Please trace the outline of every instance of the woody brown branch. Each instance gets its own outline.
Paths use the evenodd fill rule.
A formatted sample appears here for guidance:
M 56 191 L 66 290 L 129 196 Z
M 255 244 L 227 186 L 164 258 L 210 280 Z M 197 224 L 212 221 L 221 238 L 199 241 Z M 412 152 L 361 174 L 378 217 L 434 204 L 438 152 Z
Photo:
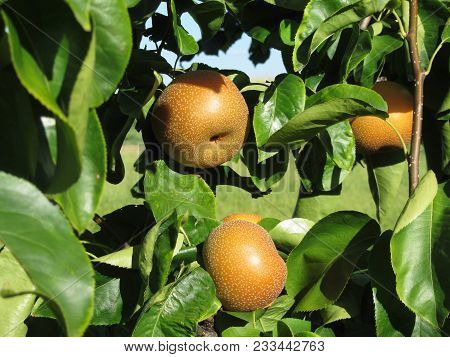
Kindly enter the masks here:
M 407 36 L 414 76 L 414 107 L 413 122 L 411 146 L 409 158 L 409 187 L 410 195 L 413 193 L 419 182 L 419 162 L 420 146 L 422 134 L 423 108 L 423 89 L 425 76 L 425 72 L 422 68 L 420 60 L 417 39 L 418 9 L 418 0 L 410 0 L 409 30 Z

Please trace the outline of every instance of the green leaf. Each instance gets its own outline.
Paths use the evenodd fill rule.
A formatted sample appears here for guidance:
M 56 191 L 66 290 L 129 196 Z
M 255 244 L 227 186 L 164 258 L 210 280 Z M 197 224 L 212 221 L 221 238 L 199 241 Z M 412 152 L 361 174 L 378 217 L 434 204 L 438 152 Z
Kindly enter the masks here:
M 302 79 L 293 74 L 289 74 L 285 76 L 278 76 L 275 81 L 266 91 L 262 97 L 260 103 L 255 107 L 254 112 L 253 123 L 257 145 L 260 147 L 266 143 L 270 136 L 280 129 L 292 118 L 297 114 L 303 111 L 305 103 L 305 86 Z
M 261 332 L 257 329 L 252 327 L 249 323 L 248 325 L 240 327 L 230 327 L 223 331 L 221 335 L 223 337 L 260 337 Z
M 357 163 L 340 186 L 331 191 L 325 193 L 316 193 L 312 194 L 301 192 L 296 209 L 295 216 L 308 219 L 315 222 L 334 212 L 349 210 L 353 210 L 364 213 L 373 218 L 376 218 L 376 207 L 368 182 L 369 181 L 367 168 Z
M 141 275 L 146 283 L 150 277 L 150 289 L 154 294 L 167 283 L 171 264 L 174 254 L 181 222 L 177 217 L 176 212 L 174 212 L 169 216 L 162 220 L 157 230 L 151 230 L 144 240 L 143 245 L 140 251 L 140 267 Z
M 342 60 L 342 64 L 340 70 L 340 77 L 341 81 L 345 81 L 350 74 L 366 56 L 370 53 L 372 46 L 372 39 L 369 31 L 364 31 L 360 32 L 359 27 L 360 26 L 354 25 L 353 30 L 352 36 L 348 44 Z
M 444 29 L 442 32 L 441 37 L 441 41 L 444 42 L 450 42 L 450 19 L 447 19 Z
M 146 200 L 150 207 L 156 219 L 160 219 L 175 209 L 180 216 L 186 213 L 198 218 L 215 218 L 215 196 L 207 184 L 199 177 L 195 175 L 184 175 L 174 172 L 166 165 L 164 161 L 156 161 L 146 173 L 144 181 L 144 185 L 146 196 Z
M 367 158 L 369 170 L 371 188 L 377 204 L 377 218 L 380 224 L 382 231 L 389 230 L 393 230 L 396 222 L 408 199 L 409 194 L 408 183 L 408 165 L 402 151 L 374 154 Z
M 336 337 L 333 330 L 330 328 L 320 327 L 313 332 L 321 337 Z
M 308 37 L 313 34 L 322 23 L 331 16 L 343 8 L 359 1 L 360 0 L 310 0 L 303 13 L 302 21 L 297 30 L 295 38 L 295 45 L 293 55 L 293 60 L 294 70 L 297 71 L 300 69 L 300 62 L 298 58 L 298 53 L 301 46 Z
M 414 329 L 411 336 L 414 337 L 441 337 L 441 335 L 440 330 L 433 326 L 425 320 L 420 318 L 418 315 L 415 322 Z
M 205 40 L 211 39 L 220 29 L 223 23 L 226 12 L 225 4 L 223 0 L 209 0 L 193 6 L 188 10 L 190 14 L 200 27 L 202 34 L 202 39 Z
M 2 272 L 0 276 L 0 314 L 2 318 L 0 321 L 0 336 L 7 337 L 25 337 L 27 332 L 27 327 L 24 322 L 31 312 L 35 300 L 35 296 L 26 292 L 34 291 L 34 287 L 25 271 L 7 248 L 0 249 L 0 271 Z M 4 291 L 9 291 L 21 294 L 16 296 L 6 297 L 1 296 Z
M 347 84 L 336 84 L 327 87 L 307 98 L 306 103 L 306 109 L 310 108 L 316 105 L 325 103 L 331 100 L 340 99 L 351 99 L 360 101 L 365 103 L 380 111 L 387 112 L 388 108 L 386 103 L 380 94 L 370 89 L 355 85 Z
M 337 212 L 326 217 L 315 224 L 308 232 L 300 244 L 290 254 L 287 262 L 288 274 L 286 285 L 286 290 L 290 296 L 296 297 L 297 303 L 294 311 L 311 311 L 323 308 L 333 303 L 338 299 L 345 287 L 351 274 L 355 267 L 361 254 L 367 250 L 379 235 L 379 227 L 377 223 L 366 215 L 356 212 Z
M 339 168 L 349 171 L 353 168 L 356 158 L 356 154 L 355 139 L 349 121 L 345 121 L 331 126 L 319 134 L 319 138 L 328 155 Z
M 446 121 L 442 126 L 442 130 L 441 134 L 442 138 L 442 170 L 443 170 L 445 174 L 450 175 L 450 121 Z
M 284 295 L 277 298 L 263 314 L 254 322 L 253 327 L 263 332 L 268 332 L 274 330 L 276 326 L 278 321 L 282 319 L 294 303 L 294 299 L 288 295 Z
M 247 168 L 253 183 L 261 192 L 266 192 L 283 178 L 288 168 L 289 160 L 289 150 L 282 149 L 277 153 L 268 153 L 258 149 L 254 143 L 248 142 L 243 148 L 241 157 L 240 157 L 243 163 Z
M 396 282 L 397 292 L 401 300 L 422 319 L 426 321 L 436 328 L 442 325 L 447 317 L 449 312 L 450 281 L 448 273 L 448 257 L 450 253 L 450 210 L 449 202 L 450 186 L 448 182 L 438 186 L 434 173 L 430 170 L 423 178 L 407 203 L 396 225 L 391 243 L 392 264 L 396 275 Z
M 273 334 L 274 337 L 293 337 L 300 333 L 305 332 L 310 332 L 311 328 L 311 322 L 306 320 L 291 318 L 284 318 L 278 322 Z
M 133 246 L 126 248 L 122 249 L 107 255 L 102 256 L 91 260 L 96 263 L 102 263 L 122 268 L 127 269 L 138 268 L 138 264 L 134 261 L 134 257 L 139 254 L 140 246 Z
M 138 337 L 175 337 L 194 336 L 196 331 L 196 325 L 206 314 L 215 299 L 215 287 L 213 282 L 208 273 L 201 268 L 197 268 L 187 275 L 186 275 L 174 283 L 165 287 L 162 291 L 152 298 L 150 305 L 144 309 L 133 332 L 133 336 Z
M 92 0 L 91 11 L 92 19 L 97 45 L 95 58 L 94 77 L 92 88 L 90 93 L 91 97 L 90 103 L 91 107 L 97 107 L 108 99 L 114 92 L 126 69 L 131 54 L 132 44 L 132 33 L 130 20 L 126 4 L 124 0 Z
M 82 167 L 81 174 L 77 182 L 66 191 L 55 196 L 55 200 L 59 203 L 67 217 L 75 228 L 80 232 L 84 231 L 90 221 L 93 217 L 99 205 L 103 189 L 106 176 L 106 154 L 105 143 L 101 126 L 95 110 L 91 110 L 89 115 L 82 155 L 81 160 Z
M 211 232 L 219 225 L 220 225 L 220 221 L 214 220 L 216 219 L 202 218 L 198 219 L 192 216 L 188 216 L 187 221 L 183 224 L 183 228 L 188 238 L 191 245 L 195 246 L 204 242 L 208 237 Z
M 378 73 L 384 62 L 384 58 L 389 54 L 399 49 L 403 45 L 403 41 L 397 38 L 393 37 L 389 35 L 382 35 L 376 36 L 372 39 L 372 45 L 371 49 L 369 53 L 365 58 L 362 64 L 362 72 L 360 76 L 359 81 L 363 86 L 371 88 L 376 81 Z
M 308 0 L 263 0 L 268 3 L 284 8 L 291 10 L 298 11 L 300 11 L 304 9 L 307 4 Z
M 301 241 L 310 228 L 315 224 L 311 221 L 306 219 L 298 218 L 293 218 L 279 222 L 276 226 L 272 228 L 269 232 L 277 248 L 287 253 L 293 250 Z M 261 221 L 259 224 L 261 225 Z
M 417 41 L 421 63 L 422 68 L 427 68 L 429 64 L 430 60 L 440 41 L 439 34 L 439 28 L 444 24 L 444 20 L 437 15 L 435 11 L 431 9 L 427 9 L 421 4 L 419 7 L 418 14 L 417 37 Z
M 172 15 L 172 26 L 178 49 L 181 55 L 191 55 L 195 54 L 199 51 L 199 47 L 193 36 L 188 33 L 181 25 L 180 17 L 177 14 L 174 0 L 170 0 L 170 7 Z
M 390 0 L 360 0 L 355 4 L 340 12 L 320 24 L 313 36 L 309 50 L 307 60 L 309 60 L 310 55 L 328 38 L 338 31 L 352 24 L 357 23 L 364 18 L 382 10 Z
M 85 31 L 90 31 L 91 29 L 90 16 L 90 11 L 91 1 L 93 0 L 65 0 L 72 10 L 74 14 L 78 21 Z
M 299 23 L 293 20 L 289 19 L 284 19 L 280 22 L 279 31 L 279 35 L 281 39 L 284 44 L 290 46 L 294 46 L 295 42 L 295 35 L 297 30 L 299 26 Z
M 93 270 L 85 252 L 81 244 L 58 208 L 50 203 L 42 193 L 29 183 L 8 174 L 0 173 L 0 195 L 2 199 L 0 206 L 0 223 L 1 229 L 0 238 L 16 258 L 27 273 L 36 288 L 36 294 L 43 296 L 52 301 L 53 308 L 58 312 L 69 336 L 78 336 L 82 335 L 92 316 L 93 308 L 94 287 Z
M 350 282 L 345 288 L 338 300 L 332 305 L 328 306 L 319 312 L 321 316 L 323 325 L 329 324 L 341 320 L 354 318 L 360 314 L 361 306 L 362 294 L 362 290 L 359 286 L 355 284 Z
M 382 337 L 410 336 L 414 325 L 414 314 L 400 301 L 395 290 L 395 275 L 391 263 L 390 243 L 392 234 L 391 232 L 385 232 L 378 240 L 373 249 L 370 256 L 368 274 L 371 278 L 375 309 L 375 320 L 377 336 Z
M 96 285 L 94 303 L 94 310 L 90 325 L 98 326 L 107 325 L 111 325 L 120 323 L 122 319 L 123 300 L 121 294 L 120 279 L 108 277 L 96 272 L 95 273 Z M 54 313 L 49 307 L 48 300 L 39 299 L 32 311 L 32 316 L 37 317 L 56 318 Z
M 317 138 L 313 138 L 302 150 L 297 161 L 297 167 L 303 187 L 309 192 L 330 191 L 339 186 L 348 174 L 349 174 L 350 170 L 343 170 L 338 166 L 336 164 L 325 148 L 323 143 Z M 322 137 L 322 133 L 326 133 L 326 129 L 320 134 Z M 341 124 L 346 122 L 342 122 L 335 125 Z
M 337 123 L 357 116 L 372 115 L 384 118 L 388 116 L 386 113 L 375 108 L 374 107 L 359 100 L 351 99 L 334 99 L 323 103 L 312 106 L 294 117 L 284 126 L 270 137 L 265 147 L 274 147 L 285 144 L 294 144 L 299 145 L 308 141 L 323 130 L 332 125 Z

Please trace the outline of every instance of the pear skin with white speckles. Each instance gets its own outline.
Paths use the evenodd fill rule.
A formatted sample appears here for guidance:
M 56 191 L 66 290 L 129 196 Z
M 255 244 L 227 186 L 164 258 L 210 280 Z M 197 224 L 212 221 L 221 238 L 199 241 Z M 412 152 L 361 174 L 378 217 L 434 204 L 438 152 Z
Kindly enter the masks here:
M 217 295 L 225 309 L 231 311 L 251 311 L 269 306 L 279 295 L 284 287 L 287 275 L 287 269 L 284 261 L 279 255 L 269 234 L 261 227 L 254 223 L 242 220 L 235 220 L 223 223 L 212 232 L 205 243 L 203 250 L 204 263 L 216 286 Z
M 244 213 L 238 212 L 240 213 L 234 213 L 227 216 L 222 219 L 222 222 L 228 222 L 236 220 L 243 220 L 251 222 L 257 224 L 260 220 L 261 222 L 262 217 L 257 214 L 249 213 Z
M 372 116 L 361 116 L 351 120 L 351 126 L 355 137 L 357 149 L 362 153 L 369 154 L 396 149 L 401 149 L 402 145 L 396 133 L 383 119 Z M 411 140 L 413 120 L 413 97 L 406 88 L 395 82 L 385 81 L 376 83 L 372 89 L 382 96 L 388 105 L 388 112 L 389 116 L 387 120 L 396 128 L 405 143 L 408 144 Z
M 156 102 L 151 120 L 152 129 L 156 138 L 161 145 L 163 150 L 174 160 L 186 166 L 202 168 L 215 167 L 231 159 L 241 148 L 247 136 L 249 129 L 249 111 L 243 96 L 233 82 L 225 76 L 217 72 L 206 70 L 189 72 L 178 77 L 165 89 Z

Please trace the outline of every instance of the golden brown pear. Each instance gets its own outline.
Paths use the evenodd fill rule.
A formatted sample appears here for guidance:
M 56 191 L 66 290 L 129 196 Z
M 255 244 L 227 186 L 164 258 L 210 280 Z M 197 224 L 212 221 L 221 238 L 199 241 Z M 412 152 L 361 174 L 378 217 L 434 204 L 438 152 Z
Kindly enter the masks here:
M 372 116 L 363 116 L 354 118 L 351 122 L 351 126 L 355 136 L 357 149 L 363 153 L 369 154 L 381 151 L 397 148 L 402 148 L 401 142 L 395 132 L 383 119 Z M 374 84 L 373 90 L 380 94 L 387 103 L 389 118 L 387 119 L 399 132 L 406 144 L 410 142 L 411 138 L 413 117 L 413 100 L 412 96 L 408 90 L 395 82 L 385 81 Z
M 287 269 L 284 261 L 279 255 L 269 234 L 260 226 L 254 223 L 242 220 L 237 220 L 223 223 L 212 232 L 205 243 L 203 250 L 203 255 L 206 268 L 210 274 L 216 286 L 217 295 L 225 309 L 233 311 L 252 311 L 256 309 L 266 307 L 272 303 L 282 291 L 287 277 Z
M 234 213 L 229 215 L 222 219 L 223 222 L 228 222 L 236 220 L 243 220 L 251 222 L 257 224 L 262 218 L 258 214 L 248 213 Z
M 246 138 L 249 128 L 249 111 L 243 96 L 233 82 L 219 72 L 201 70 L 199 71 L 189 72 L 178 77 L 166 88 L 156 102 L 151 121 L 154 134 L 164 150 L 172 159 L 187 166 L 205 168 L 217 166 L 231 159 L 241 148 Z

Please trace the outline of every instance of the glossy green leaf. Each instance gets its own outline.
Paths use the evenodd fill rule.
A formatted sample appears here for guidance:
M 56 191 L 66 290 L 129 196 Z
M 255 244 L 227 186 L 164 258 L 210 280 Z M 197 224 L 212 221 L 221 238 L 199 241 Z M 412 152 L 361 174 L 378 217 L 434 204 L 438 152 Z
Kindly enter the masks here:
M 361 254 L 367 250 L 379 235 L 379 225 L 364 214 L 353 212 L 337 212 L 326 217 L 315 224 L 308 232 L 300 244 L 290 254 L 287 262 L 288 274 L 286 285 L 286 290 L 290 296 L 296 297 L 297 303 L 294 311 L 310 311 L 324 308 L 337 300 L 344 289 L 353 270 Z
M 444 42 L 450 42 L 450 19 L 447 19 L 447 20 L 441 35 L 441 41 Z
M 208 273 L 201 268 L 197 268 L 190 273 L 172 284 L 167 286 L 152 298 L 148 307 L 146 307 L 141 315 L 133 332 L 133 336 L 138 337 L 163 337 L 167 336 L 174 337 L 194 336 L 196 331 L 196 325 L 206 313 L 209 309 L 215 298 L 215 287 L 213 282 Z
M 354 25 L 352 36 L 344 54 L 340 71 L 340 77 L 341 81 L 346 81 L 346 80 L 350 74 L 366 56 L 370 53 L 372 46 L 372 39 L 369 31 L 364 31 L 360 32 L 358 25 Z
M 157 230 L 153 228 L 144 240 L 143 245 L 140 251 L 140 256 L 139 263 L 141 274 L 145 282 L 149 278 L 150 289 L 154 294 L 166 284 L 169 275 L 171 263 L 174 256 L 177 242 L 178 234 L 180 227 L 180 220 L 174 212 L 160 223 Z
M 180 19 L 177 13 L 174 0 L 170 0 L 170 6 L 172 14 L 172 27 L 173 31 L 176 41 L 179 52 L 183 55 L 191 55 L 197 53 L 199 49 L 199 47 L 193 36 L 191 35 L 182 27 Z
M 336 337 L 332 329 L 330 328 L 322 327 L 320 327 L 313 332 L 321 337 Z
M 259 329 L 253 328 L 249 323 L 248 325 L 240 327 L 230 327 L 223 331 L 221 335 L 223 337 L 259 337 L 261 333 Z
M 82 167 L 81 174 L 77 182 L 66 191 L 55 196 L 56 201 L 60 204 L 66 215 L 76 229 L 80 232 L 85 229 L 97 210 L 102 193 L 106 176 L 106 156 L 105 143 L 101 126 L 98 117 L 93 109 L 89 114 L 88 124 L 86 132 L 81 160 Z
M 94 309 L 92 318 L 90 324 L 96 326 L 117 324 L 121 322 L 122 318 L 123 300 L 121 294 L 121 279 L 108 277 L 96 272 L 95 273 L 96 284 L 94 302 Z M 40 299 L 33 309 L 32 316 L 37 317 L 55 318 L 55 314 L 50 308 L 47 300 Z
M 309 50 L 308 60 L 311 53 L 315 51 L 324 41 L 336 32 L 352 24 L 357 23 L 364 18 L 382 10 L 390 0 L 361 0 L 339 13 L 338 13 L 327 20 L 320 24 L 313 36 Z
M 349 171 L 353 168 L 356 158 L 356 152 L 355 139 L 349 121 L 344 121 L 329 127 L 319 134 L 319 138 L 328 155 L 339 168 Z
M 414 337 L 441 337 L 441 335 L 440 330 L 433 326 L 428 322 L 426 320 L 422 319 L 418 316 L 417 315 L 414 327 L 414 329 L 411 336 Z
M 35 295 L 24 293 L 33 291 L 34 287 L 25 271 L 7 248 L 2 248 L 0 252 L 0 314 L 2 317 L 0 321 L 0 336 L 7 337 L 24 337 L 27 332 L 27 327 L 24 322 L 31 312 L 35 299 Z M 1 294 L 4 292 L 21 293 L 17 296 L 5 297 Z
M 367 158 L 369 167 L 370 178 L 370 182 L 373 194 L 377 204 L 377 217 L 382 230 L 393 230 L 396 222 L 408 199 L 409 194 L 408 183 L 408 165 L 405 159 L 402 151 L 374 154 Z
M 91 91 L 91 98 L 90 103 L 91 107 L 97 107 L 108 99 L 114 92 L 125 71 L 131 54 L 132 44 L 132 34 L 130 21 L 126 4 L 124 0 L 91 0 L 91 7 L 92 21 L 97 45 L 95 58 L 94 79 Z
M 278 321 L 282 319 L 294 303 L 294 299 L 288 295 L 284 295 L 277 298 L 265 311 L 253 324 L 253 327 L 263 332 L 272 331 L 276 326 Z
M 310 332 L 311 328 L 311 322 L 305 320 L 293 318 L 284 318 L 278 322 L 273 334 L 274 337 L 293 337 L 298 334 L 304 332 Z
M 359 100 L 351 99 L 334 99 L 321 104 L 314 105 L 294 117 L 284 126 L 270 137 L 265 147 L 275 146 L 286 144 L 294 144 L 298 145 L 303 144 L 328 127 L 339 122 L 358 116 L 367 115 L 372 115 L 380 117 L 387 117 L 386 113 L 375 108 Z
M 295 35 L 299 26 L 299 23 L 293 20 L 289 19 L 285 19 L 280 22 L 279 31 L 279 35 L 282 41 L 285 45 L 292 46 L 295 44 Z
M 450 186 L 448 182 L 438 186 L 434 173 L 430 170 L 423 178 L 407 203 L 396 225 L 391 243 L 392 264 L 396 275 L 396 282 L 397 292 L 401 300 L 422 319 L 435 327 L 442 326 L 450 310 L 448 299 L 450 295 L 450 279 L 448 273 L 448 256 L 450 252 L 450 208 L 449 204 Z
M 212 38 L 220 29 L 223 23 L 226 10 L 225 4 L 223 0 L 210 0 L 195 5 L 190 8 L 189 11 L 190 14 L 200 27 L 202 34 L 202 39 L 205 40 Z
M 50 203 L 42 193 L 29 183 L 8 174 L 0 173 L 0 185 L 1 207 L 0 224 L 2 228 L 0 238 L 7 246 L 25 270 L 36 288 L 36 294 L 41 295 L 52 301 L 52 305 L 58 312 L 69 336 L 77 336 L 82 335 L 90 320 L 93 312 L 94 282 L 92 267 L 81 244 L 58 208 Z
M 388 107 L 381 95 L 374 91 L 360 86 L 348 84 L 337 84 L 326 87 L 306 99 L 306 109 L 310 108 L 318 104 L 322 104 L 334 99 L 351 99 L 360 101 L 365 103 L 380 111 L 387 112 Z
M 371 278 L 375 309 L 375 320 L 377 336 L 382 337 L 410 336 L 412 332 L 415 317 L 413 313 L 402 303 L 397 295 L 395 288 L 396 287 L 395 276 L 391 263 L 390 243 L 392 233 L 386 232 L 379 238 L 372 251 L 370 257 L 368 274 Z
M 146 173 L 144 184 L 146 199 L 156 219 L 160 219 L 175 209 L 180 216 L 188 212 L 188 213 L 198 218 L 215 218 L 215 196 L 207 184 L 202 179 L 195 175 L 183 175 L 171 170 L 163 161 L 157 161 Z
M 132 246 L 117 251 L 110 254 L 99 257 L 92 260 L 95 263 L 102 263 L 122 268 L 127 269 L 137 268 L 138 266 L 137 261 L 135 261 L 134 257 L 139 254 L 140 246 Z
M 311 221 L 306 219 L 298 218 L 294 218 L 286 220 L 280 222 L 275 226 L 269 232 L 277 248 L 287 253 L 293 250 L 301 241 L 310 228 L 315 224 Z
M 298 53 L 301 46 L 308 37 L 313 34 L 322 23 L 331 16 L 340 10 L 348 6 L 357 2 L 359 0 L 311 0 L 305 8 L 301 23 L 297 31 L 295 38 L 295 45 L 293 55 L 293 60 L 294 70 L 297 71 L 301 68 L 299 59 L 298 58 Z
M 381 66 L 383 65 L 385 56 L 393 52 L 398 49 L 403 45 L 403 41 L 397 38 L 393 37 L 389 35 L 381 35 L 373 37 L 371 50 L 362 63 L 362 71 L 360 76 L 358 76 L 359 81 L 362 85 L 366 87 L 371 88 L 376 81 L 378 72 L 379 72 Z
M 74 14 L 78 21 L 85 31 L 90 31 L 91 27 L 90 18 L 90 11 L 91 1 L 93 0 L 65 0 L 72 10 Z
M 297 114 L 303 111 L 305 103 L 305 86 L 301 78 L 291 74 L 284 76 L 279 76 L 271 86 L 266 91 L 262 97 L 260 102 L 254 109 L 253 125 L 257 144 L 260 147 L 266 143 L 270 136 L 280 129 L 292 118 Z

